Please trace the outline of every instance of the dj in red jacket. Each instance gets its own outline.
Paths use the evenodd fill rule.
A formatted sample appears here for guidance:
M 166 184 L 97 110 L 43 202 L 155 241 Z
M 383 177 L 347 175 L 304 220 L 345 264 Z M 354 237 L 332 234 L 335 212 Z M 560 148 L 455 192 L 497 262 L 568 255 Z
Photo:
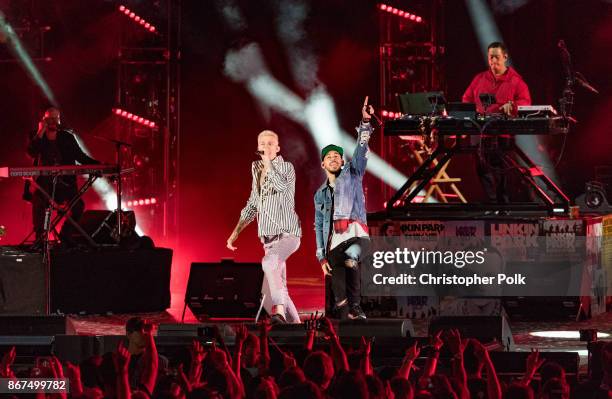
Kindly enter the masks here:
M 476 103 L 478 113 L 503 113 L 507 115 L 516 115 L 518 105 L 531 105 L 531 99 L 528 87 L 521 77 L 513 68 L 506 66 L 508 55 L 506 47 L 503 43 L 497 42 L 493 42 L 488 47 L 488 57 L 489 69 L 476 75 L 467 89 L 464 94 L 462 100 L 464 102 Z M 491 94 L 495 96 L 497 102 L 491 105 L 485 110 L 480 100 L 479 95 L 484 93 Z
M 506 66 L 508 55 L 506 46 L 500 42 L 493 42 L 488 47 L 488 59 L 489 69 L 476 75 L 462 97 L 463 102 L 475 103 L 479 113 L 494 114 L 504 114 L 508 116 L 517 116 L 518 106 L 532 104 L 528 87 L 521 77 L 513 68 Z M 476 157 L 477 172 L 489 202 L 508 203 L 509 199 L 506 188 L 507 175 L 510 170 L 504 161 L 504 147 L 509 146 L 513 139 L 505 137 L 483 139 L 480 143 L 486 151 L 479 151 Z M 480 94 L 490 94 L 494 96 L 496 102 L 490 105 L 485 109 L 480 98 Z

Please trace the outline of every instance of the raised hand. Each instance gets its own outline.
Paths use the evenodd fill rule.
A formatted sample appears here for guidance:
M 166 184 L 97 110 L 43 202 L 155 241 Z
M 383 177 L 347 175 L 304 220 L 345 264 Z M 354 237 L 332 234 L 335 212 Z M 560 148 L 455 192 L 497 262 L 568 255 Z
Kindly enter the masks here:
M 463 355 L 466 345 L 467 347 L 468 340 L 462 340 L 461 335 L 459 330 L 455 329 L 447 330 L 446 339 L 446 344 L 450 351 L 455 355 Z
M 366 96 L 362 108 L 362 119 L 365 123 L 371 119 L 371 115 L 374 113 L 374 109 L 372 105 L 368 105 L 368 96 Z
M 204 359 L 206 355 L 206 351 L 205 351 L 203 346 L 202 345 L 198 340 L 194 339 L 192 342 L 191 346 L 189 348 L 190 355 L 191 357 L 192 363 L 201 364 Z
M 404 362 L 413 362 L 419 357 L 421 348 L 418 347 L 418 343 L 416 340 L 413 345 L 407 349 L 404 358 Z
M 248 335 L 248 331 L 245 325 L 241 324 L 234 327 L 234 329 L 236 334 L 235 338 L 236 342 L 236 344 L 240 343 L 241 344 L 245 341 Z
M 52 356 L 50 359 L 50 366 L 56 378 L 64 378 L 63 366 L 59 360 L 56 356 Z
M 45 119 L 43 119 L 38 123 L 37 136 L 38 138 L 42 138 L 47 128 L 47 124 Z
M 472 342 L 474 354 L 477 360 L 482 363 L 489 355 L 487 350 L 481 342 L 476 339 L 471 339 L 470 341 Z
M 8 351 L 4 353 L 1 364 L 2 368 L 3 369 L 11 367 L 15 360 L 16 356 L 16 350 L 15 346 L 12 346 Z
M 321 329 L 327 337 L 336 337 L 336 333 L 332 323 L 330 319 L 326 317 L 325 317 L 321 319 L 322 325 L 321 324 Z
M 442 348 L 443 344 L 443 340 L 441 338 L 442 330 L 440 330 L 440 331 L 431 337 L 430 342 L 431 340 L 431 345 L 434 349 L 434 350 L 438 351 Z
M 120 340 L 116 350 L 113 354 L 113 360 L 115 368 L 118 373 L 128 373 L 128 369 L 130 361 L 130 356 L 131 356 L 124 343 L 123 340 Z
M 527 357 L 526 362 L 526 374 L 533 376 L 542 365 L 545 361 L 545 359 L 540 358 L 540 353 L 538 349 L 533 349 L 532 347 L 531 352 Z
M 324 316 L 322 314 L 320 319 L 318 316 L 318 311 L 314 312 L 316 313 L 311 313 L 310 318 L 305 320 L 304 323 L 305 328 L 308 333 L 315 333 L 322 317 Z
M 297 362 L 292 353 L 288 351 L 284 351 L 286 352 L 282 352 L 284 369 L 288 369 L 297 366 Z
M 262 318 L 258 323 L 261 335 L 266 335 L 266 337 L 272 328 L 272 325 L 270 324 L 270 320 L 267 318 Z
M 371 352 L 371 347 L 373 340 L 372 336 L 367 338 L 363 336 L 362 335 L 360 342 L 360 350 L 364 355 L 368 355 L 369 356 Z

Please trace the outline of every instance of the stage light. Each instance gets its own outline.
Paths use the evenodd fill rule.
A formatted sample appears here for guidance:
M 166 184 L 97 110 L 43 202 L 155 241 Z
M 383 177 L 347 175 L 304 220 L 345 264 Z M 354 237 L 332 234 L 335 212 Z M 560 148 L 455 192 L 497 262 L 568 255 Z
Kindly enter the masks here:
M 378 4 L 378 6 L 379 10 L 384 11 L 402 18 L 408 19 L 417 23 L 419 23 L 423 22 L 423 18 L 407 11 L 398 9 L 394 7 L 384 4 Z
M 149 22 L 148 22 L 142 17 L 138 15 L 133 11 L 128 8 L 124 5 L 119 5 L 118 10 L 127 16 L 132 20 L 142 26 L 147 30 L 152 33 L 156 32 L 156 27 Z
M 580 332 L 577 330 L 561 330 L 559 331 L 539 331 L 531 332 L 528 334 L 536 337 L 547 338 L 577 339 L 580 339 Z M 600 332 L 598 332 L 597 335 L 598 338 L 608 338 L 611 334 Z
M 154 197 L 149 197 L 151 198 L 146 198 L 131 200 L 127 201 L 127 206 L 130 207 L 136 207 L 149 205 L 153 205 L 157 204 L 158 200 Z
M 385 110 L 381 110 L 381 115 L 385 118 L 393 119 L 401 117 L 403 115 L 399 112 Z
M 23 67 L 33 82 L 37 85 L 51 105 L 57 107 L 58 105 L 53 93 L 48 85 L 35 65 L 27 50 L 23 46 L 18 36 L 15 32 L 12 27 L 5 19 L 4 15 L 0 10 L 0 38 L 4 38 L 3 40 L 9 49 L 20 63 Z
M 141 124 L 145 126 L 153 128 L 157 125 L 154 122 L 144 118 L 137 115 L 135 115 L 124 110 L 119 108 L 116 108 L 112 110 L 115 115 L 116 113 L 116 115 Z
M 271 107 L 282 113 L 289 118 L 304 125 L 309 131 L 320 148 L 332 142 L 347 148 L 354 148 L 357 143 L 353 135 L 341 130 L 338 123 L 333 101 L 324 88 L 320 87 L 312 91 L 307 100 L 303 100 L 271 75 L 264 62 L 258 44 L 252 43 L 237 50 L 232 50 L 227 53 L 224 66 L 226 75 L 236 82 L 244 83 L 251 95 L 264 105 Z M 370 151 L 367 167 L 368 171 L 396 190 L 400 188 L 408 178 L 374 153 Z

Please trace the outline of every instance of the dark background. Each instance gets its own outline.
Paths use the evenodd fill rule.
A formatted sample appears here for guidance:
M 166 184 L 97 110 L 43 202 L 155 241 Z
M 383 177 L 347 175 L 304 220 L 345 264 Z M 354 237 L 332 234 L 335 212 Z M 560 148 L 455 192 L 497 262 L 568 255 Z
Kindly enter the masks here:
M 222 73 L 225 53 L 240 43 L 254 41 L 260 45 L 272 75 L 304 100 L 309 93 L 298 85 L 289 66 L 287 50 L 276 33 L 276 1 L 235 1 L 247 20 L 247 28 L 239 34 L 228 29 L 219 12 L 225 1 L 182 1 L 182 18 L 180 192 L 178 236 L 164 243 L 159 231 L 145 231 L 159 243 L 175 248 L 173 290 L 181 290 L 185 283 L 188 264 L 193 261 L 213 261 L 233 256 L 239 261 L 258 261 L 263 253 L 253 224 L 237 240 L 239 251 L 233 255 L 224 245 L 249 195 L 250 169 L 258 131 L 269 128 L 279 133 L 283 156 L 294 164 L 297 171 L 296 209 L 302 221 L 303 235 L 301 249 L 289 260 L 289 277 L 320 277 L 314 253 L 312 194 L 323 181 L 317 148 L 307 129 L 273 110 L 263 110 L 242 84 L 232 82 Z M 610 164 L 611 96 L 612 3 L 604 1 L 533 0 L 512 11 L 494 11 L 496 23 L 509 49 L 513 65 L 528 83 L 534 104 L 556 104 L 562 89 L 562 73 L 556 42 L 564 38 L 576 67 L 602 92 L 598 97 L 577 88 L 575 114 L 579 124 L 570 132 L 563 157 L 555 170 L 562 186 L 573 198 L 583 191 L 584 183 L 592 177 L 594 166 Z M 116 43 L 126 21 L 115 9 L 119 3 L 99 0 L 25 1 L 0 0 L 0 7 L 11 24 L 18 26 L 25 17 L 51 26 L 46 51 L 54 61 L 36 63 L 64 111 L 64 122 L 82 133 L 108 134 L 110 110 L 116 103 Z M 363 97 L 369 94 L 371 104 L 378 104 L 378 21 L 375 1 L 308 1 L 309 10 L 305 26 L 307 40 L 318 58 L 318 78 L 333 98 L 339 122 L 345 131 L 352 131 L 359 118 Z M 0 165 L 29 165 L 24 150 L 28 131 L 33 130 L 41 112 L 48 104 L 18 63 L 0 63 L 0 137 Z M 457 102 L 474 75 L 487 67 L 464 1 L 442 1 L 446 18 L 443 62 L 445 67 L 448 99 Z M 30 205 L 20 200 L 22 182 L 16 179 L 0 180 L 0 223 L 8 227 L 4 243 L 17 243 L 26 235 L 30 224 Z M 131 7 L 163 26 L 160 2 L 130 2 Z M 113 152 L 108 144 L 82 135 L 95 158 L 112 162 Z M 368 201 L 368 211 L 379 210 L 382 204 L 375 179 L 368 178 L 373 198 Z M 418 2 L 396 2 L 392 5 L 427 16 L 427 8 Z M 560 139 L 548 139 L 547 149 L 554 157 L 561 146 Z M 87 196 L 89 208 L 100 207 L 94 192 Z M 472 175 L 472 168 L 462 165 L 455 174 Z M 493 1 L 490 5 L 497 7 L 518 2 Z M 468 194 L 478 188 L 464 187 Z

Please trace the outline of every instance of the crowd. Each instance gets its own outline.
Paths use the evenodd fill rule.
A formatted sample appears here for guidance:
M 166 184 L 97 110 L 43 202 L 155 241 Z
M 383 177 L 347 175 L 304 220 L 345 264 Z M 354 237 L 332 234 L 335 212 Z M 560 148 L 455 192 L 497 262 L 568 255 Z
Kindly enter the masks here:
M 95 399 L 101 398 L 134 399 L 276 398 L 291 399 L 313 398 L 364 399 L 394 398 L 399 399 L 467 399 L 471 398 L 508 399 L 538 398 L 545 399 L 608 399 L 612 398 L 612 342 L 599 342 L 598 359 L 592 359 L 591 372 L 586 381 L 570 383 L 563 368 L 558 364 L 545 361 L 536 349 L 528 355 L 523 376 L 513 382 L 501 382 L 485 346 L 477 340 L 463 338 L 458 330 L 444 331 L 430 337 L 429 345 L 414 344 L 407 349 L 399 367 L 373 363 L 371 348 L 376 343 L 370 338 L 363 337 L 358 348 L 344 348 L 329 318 L 312 318 L 304 323 L 305 333 L 303 348 L 292 352 L 276 344 L 269 336 L 272 327 L 268 321 L 259 322 L 257 334 L 249 333 L 244 325 L 235 326 L 235 341 L 231 351 L 216 328 L 212 344 L 195 338 L 184 354 L 171 359 L 159 354 L 154 340 L 155 328 L 145 320 L 133 318 L 126 323 L 126 339 L 121 341 L 114 352 L 88 358 L 79 364 L 63 363 L 55 357 L 40 359 L 31 367 L 20 370 L 13 366 L 17 355 L 15 348 L 10 348 L 2 357 L 0 378 L 12 379 L 29 378 L 65 378 L 69 380 L 70 394 L 46 394 L 47 397 Z M 325 337 L 324 350 L 314 350 L 318 330 Z M 450 367 L 438 368 L 441 353 L 450 354 Z M 29 396 L 43 398 L 45 394 L 37 393 Z

